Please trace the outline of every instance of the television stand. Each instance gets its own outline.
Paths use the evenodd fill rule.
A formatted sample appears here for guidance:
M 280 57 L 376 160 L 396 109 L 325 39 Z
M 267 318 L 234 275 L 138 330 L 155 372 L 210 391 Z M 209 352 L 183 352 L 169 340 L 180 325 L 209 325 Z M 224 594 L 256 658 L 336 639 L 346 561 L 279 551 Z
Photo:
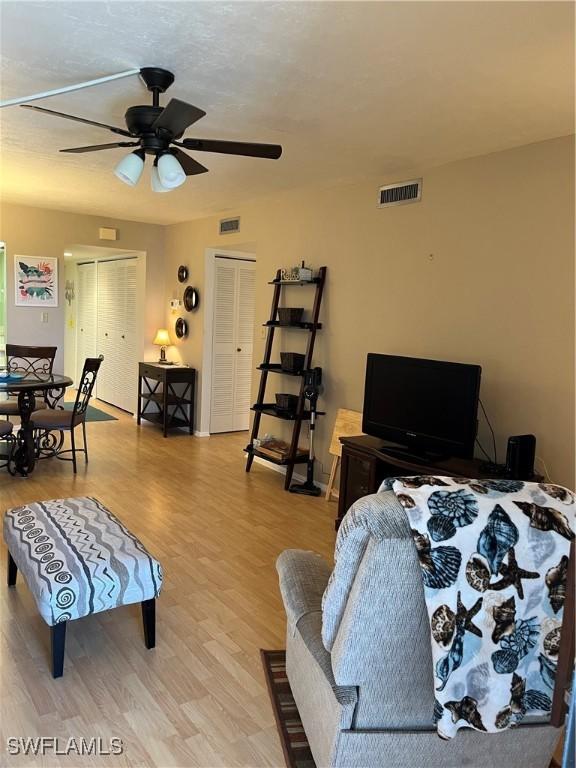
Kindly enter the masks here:
M 380 439 L 366 435 L 354 437 L 341 437 L 342 449 L 338 514 L 335 525 L 337 530 L 342 519 L 352 504 L 361 497 L 375 492 L 385 478 L 406 475 L 423 474 L 481 479 L 495 477 L 496 473 L 488 468 L 482 460 L 426 456 L 417 456 L 404 451 L 398 446 L 390 444 Z
M 389 457 L 393 457 L 403 461 L 406 461 L 419 466 L 426 466 L 435 465 L 440 462 L 444 462 L 449 461 L 451 457 L 445 454 L 425 452 L 421 454 L 412 452 L 408 449 L 398 445 L 385 443 L 380 450 L 384 458 Z

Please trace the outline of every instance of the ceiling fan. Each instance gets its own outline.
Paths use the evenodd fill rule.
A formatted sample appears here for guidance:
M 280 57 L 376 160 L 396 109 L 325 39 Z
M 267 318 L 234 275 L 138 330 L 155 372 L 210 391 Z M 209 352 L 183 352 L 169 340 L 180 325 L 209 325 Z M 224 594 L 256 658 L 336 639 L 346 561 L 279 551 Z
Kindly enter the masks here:
M 158 67 L 144 67 L 138 71 L 147 88 L 152 94 L 152 105 L 140 105 L 129 107 L 125 114 L 126 128 L 119 128 L 84 118 L 29 104 L 22 104 L 20 100 L 11 100 L 11 104 L 18 103 L 24 108 L 102 128 L 131 140 L 59 150 L 68 153 L 81 153 L 128 147 L 138 147 L 119 162 L 114 171 L 119 179 L 131 186 L 137 183 L 142 173 L 146 154 L 154 157 L 151 181 L 152 189 L 157 192 L 166 192 L 183 184 L 187 176 L 199 174 L 209 171 L 206 167 L 188 155 L 183 149 L 271 159 L 278 159 L 283 152 L 280 145 L 193 138 L 183 138 L 184 131 L 206 114 L 202 109 L 175 98 L 171 99 L 165 107 L 160 107 L 160 94 L 165 92 L 174 82 L 174 74 Z M 32 96 L 28 100 L 72 89 L 73 88 Z M 134 70 L 125 74 L 132 74 Z

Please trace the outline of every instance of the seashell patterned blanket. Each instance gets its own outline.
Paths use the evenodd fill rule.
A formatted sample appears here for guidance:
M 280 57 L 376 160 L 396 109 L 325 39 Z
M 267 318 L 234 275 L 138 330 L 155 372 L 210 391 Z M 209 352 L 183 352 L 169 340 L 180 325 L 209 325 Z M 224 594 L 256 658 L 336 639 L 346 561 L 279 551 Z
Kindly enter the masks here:
M 575 503 L 573 494 L 561 486 L 500 479 L 490 480 L 469 480 L 430 476 L 389 478 L 380 490 L 393 490 L 407 513 L 419 558 L 430 625 L 436 696 L 434 717 L 440 737 L 451 739 L 462 726 L 493 734 L 519 723 L 526 716 L 548 716 L 551 709 L 567 580 L 570 543 L 574 536 Z

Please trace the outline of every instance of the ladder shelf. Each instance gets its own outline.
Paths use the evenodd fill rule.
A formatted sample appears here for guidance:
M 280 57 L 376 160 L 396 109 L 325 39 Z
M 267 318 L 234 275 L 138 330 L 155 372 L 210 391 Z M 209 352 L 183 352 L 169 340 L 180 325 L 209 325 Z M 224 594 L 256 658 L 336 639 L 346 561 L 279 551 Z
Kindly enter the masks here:
M 281 280 L 281 270 L 277 271 L 276 278 L 268 284 L 274 285 L 270 318 L 264 325 L 267 331 L 263 362 L 257 367 L 261 375 L 256 404 L 253 405 L 254 417 L 249 444 L 244 448 L 247 455 L 246 472 L 250 471 L 255 455 L 277 465 L 286 466 L 286 473 L 284 487 L 288 491 L 292 480 L 294 465 L 307 462 L 307 455 L 298 450 L 302 422 L 310 419 L 310 412 L 305 409 L 304 384 L 304 372 L 312 369 L 312 362 L 317 331 L 322 328 L 319 317 L 327 269 L 324 265 L 318 270 L 318 275 L 310 280 L 298 282 Z M 303 370 L 296 372 L 284 370 L 280 364 L 271 362 L 274 338 L 276 329 L 301 330 L 308 332 L 307 343 Z M 273 458 L 265 452 L 253 447 L 259 432 L 262 415 L 288 420 L 293 423 L 292 433 L 288 454 L 282 458 Z M 312 284 L 315 289 L 311 320 L 307 322 L 280 324 L 277 313 L 283 288 L 287 286 L 303 287 Z M 268 373 L 278 373 L 301 378 L 301 382 L 297 405 L 293 412 L 282 411 L 275 404 L 265 402 Z M 321 411 L 315 415 L 324 415 Z

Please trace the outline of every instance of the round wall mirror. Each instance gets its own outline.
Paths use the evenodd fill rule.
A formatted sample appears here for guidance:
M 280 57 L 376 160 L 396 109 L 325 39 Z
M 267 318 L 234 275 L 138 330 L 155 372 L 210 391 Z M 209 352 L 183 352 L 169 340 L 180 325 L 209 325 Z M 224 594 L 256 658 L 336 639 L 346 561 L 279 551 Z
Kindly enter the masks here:
M 177 318 L 175 325 L 175 331 L 177 338 L 181 339 L 187 336 L 188 332 L 188 326 L 186 322 L 183 318 Z
M 190 286 L 185 289 L 183 300 L 186 311 L 192 311 L 198 308 L 199 300 L 199 295 L 197 290 Z
M 181 265 L 178 269 L 178 281 L 181 283 L 185 283 L 188 278 L 188 269 L 185 265 Z

